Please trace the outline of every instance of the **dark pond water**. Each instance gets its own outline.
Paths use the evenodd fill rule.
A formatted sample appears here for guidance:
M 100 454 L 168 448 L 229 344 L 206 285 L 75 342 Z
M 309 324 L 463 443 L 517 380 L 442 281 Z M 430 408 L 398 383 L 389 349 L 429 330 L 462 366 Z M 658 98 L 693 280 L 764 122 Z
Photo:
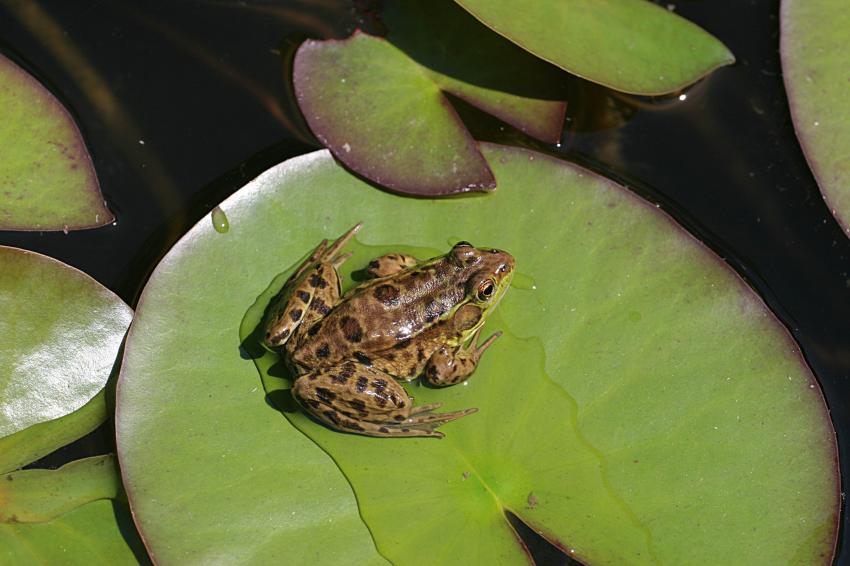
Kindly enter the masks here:
M 42 252 L 81 268 L 133 305 L 149 272 L 177 238 L 225 197 L 273 163 L 320 147 L 303 125 L 290 95 L 287 72 L 294 46 L 305 37 L 345 37 L 359 22 L 348 1 L 163 1 L 149 2 L 57 1 L 0 3 L 0 49 L 49 85 L 74 113 L 90 147 L 105 197 L 118 218 L 115 226 L 80 233 L 0 233 L 0 243 Z M 778 2 L 763 0 L 665 1 L 721 39 L 737 56 L 738 64 L 718 71 L 681 97 L 658 100 L 627 98 L 578 80 L 573 81 L 564 136 L 559 147 L 544 147 L 466 106 L 461 111 L 479 139 L 530 146 L 588 166 L 618 180 L 666 210 L 746 278 L 793 333 L 823 387 L 838 434 L 845 478 L 850 460 L 850 243 L 827 210 L 795 139 L 785 97 L 778 54 Z M 111 436 L 106 428 L 43 462 L 46 466 L 107 449 Z M 542 564 L 564 563 L 566 559 L 525 532 Z M 846 528 L 842 529 L 837 563 L 850 563 Z

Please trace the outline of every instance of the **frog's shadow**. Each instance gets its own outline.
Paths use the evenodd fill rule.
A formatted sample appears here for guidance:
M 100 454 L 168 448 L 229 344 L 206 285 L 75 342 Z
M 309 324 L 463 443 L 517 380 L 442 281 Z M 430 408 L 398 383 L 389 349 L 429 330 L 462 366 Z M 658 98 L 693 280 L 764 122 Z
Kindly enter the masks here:
M 289 387 L 266 392 L 265 400 L 270 407 L 284 414 L 297 412 L 299 407 L 291 392 L 291 386 L 295 378 L 293 373 L 282 358 L 278 357 L 277 361 L 268 369 L 268 375 L 275 378 L 282 379 L 288 382 Z M 261 343 L 263 333 L 262 324 L 258 324 L 251 333 L 242 340 L 239 347 L 240 357 L 244 360 L 251 360 L 255 365 L 257 372 L 262 372 L 255 361 L 267 354 L 267 350 Z M 266 384 L 262 382 L 262 376 L 259 376 L 264 389 Z

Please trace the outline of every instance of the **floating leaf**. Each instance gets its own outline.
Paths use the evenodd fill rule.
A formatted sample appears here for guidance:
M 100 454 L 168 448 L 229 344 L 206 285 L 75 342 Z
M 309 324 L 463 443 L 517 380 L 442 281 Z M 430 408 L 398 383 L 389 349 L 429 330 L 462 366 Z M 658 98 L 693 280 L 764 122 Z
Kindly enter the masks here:
M 792 117 L 800 144 L 826 201 L 846 233 L 850 236 L 850 99 L 847 95 L 850 84 L 850 61 L 847 54 L 847 47 L 850 43 L 850 13 L 845 2 L 838 0 L 783 0 L 781 11 L 781 43 L 782 69 Z
M 69 414 L 59 418 L 35 424 L 10 435 L 0 438 L 0 473 L 12 471 L 31 463 L 71 442 L 80 438 L 94 430 L 107 419 L 109 413 L 105 397 L 105 390 L 101 390 L 81 408 Z
M 839 506 L 835 438 L 820 390 L 790 337 L 752 291 L 728 267 L 659 212 L 617 186 L 576 167 L 523 150 L 484 145 L 501 190 L 482 199 L 404 199 L 372 188 L 337 165 L 326 151 L 300 157 L 272 169 L 222 203 L 231 222 L 228 238 L 221 238 L 208 220 L 201 221 L 164 257 L 144 291 L 130 335 L 119 385 L 117 432 L 126 485 L 150 549 L 161 561 L 198 560 L 367 561 L 371 540 L 355 519 L 354 500 L 332 462 L 294 430 L 292 422 L 331 455 L 353 487 L 361 513 L 383 556 L 398 563 L 506 563 L 526 560 L 503 513 L 508 509 L 539 532 L 590 563 L 729 563 L 828 562 L 833 552 Z M 280 277 L 321 239 L 336 236 L 358 221 L 365 222 L 345 274 L 377 254 L 411 245 L 439 251 L 458 238 L 511 251 L 516 257 L 521 288 L 510 290 L 485 331 L 505 330 L 468 384 L 439 390 L 410 385 L 417 403 L 442 402 L 446 410 L 477 406 L 481 411 L 444 426 L 445 439 L 375 439 L 333 432 L 310 420 L 292 404 L 277 372 L 262 377 L 270 390 L 265 400 L 251 358 L 263 354 L 248 337 L 237 350 L 240 321 L 251 322 Z M 335 203 L 333 216 L 322 203 Z
M 123 502 L 95 501 L 67 513 L 49 522 L 30 524 L 0 524 L 0 564 L 43 564 L 86 565 L 90 564 L 131 565 L 144 564 L 148 562 L 141 543 L 134 531 L 128 508 Z
M 525 3 L 518 10 L 516 3 L 509 0 L 455 0 L 463 7 L 489 27 L 537 56 L 581 77 L 619 91 L 647 95 L 663 94 L 678 90 L 698 80 L 717 68 L 734 62 L 734 56 L 721 42 L 694 24 L 655 4 L 644 0 L 537 0 Z
M 526 53 L 483 26 L 448 0 L 425 3 L 408 0 L 389 3 L 384 17 L 390 32 L 386 40 L 357 32 L 344 41 L 306 41 L 299 49 L 294 62 L 294 85 L 300 107 L 313 132 L 343 163 L 371 180 L 399 192 L 426 195 L 435 195 L 477 190 L 490 190 L 495 186 L 492 174 L 474 142 L 443 93 L 450 93 L 547 142 L 558 141 L 566 107 L 558 87 L 564 80 L 560 71 Z
M 71 230 L 97 227 L 111 223 L 115 218 L 104 203 L 92 162 L 81 135 L 72 117 L 59 101 L 39 82 L 7 58 L 0 55 L 0 145 L 3 149 L 0 153 L 0 230 Z
M 0 352 L 4 352 L 0 359 L 0 436 L 7 436 L 33 425 L 69 414 L 89 402 L 104 386 L 112 370 L 120 344 L 132 316 L 132 310 L 115 295 L 85 274 L 56 260 L 30 251 L 0 246 Z
M 96 500 L 114 498 L 123 491 L 114 456 L 110 455 L 101 455 L 70 462 L 57 470 L 39 469 L 22 470 L 6 474 L 0 478 L 0 522 L 11 523 L 36 523 L 49 521 L 71 510 Z

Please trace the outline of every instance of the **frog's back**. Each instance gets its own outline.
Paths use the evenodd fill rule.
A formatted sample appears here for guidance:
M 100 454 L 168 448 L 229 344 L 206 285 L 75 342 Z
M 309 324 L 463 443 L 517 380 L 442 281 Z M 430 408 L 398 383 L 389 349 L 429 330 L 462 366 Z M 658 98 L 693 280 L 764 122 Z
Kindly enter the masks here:
M 330 365 L 348 359 L 369 358 L 402 342 L 413 339 L 435 324 L 465 297 L 465 285 L 457 283 L 457 270 L 441 262 L 430 262 L 424 266 L 409 269 L 400 274 L 368 282 L 355 289 L 323 319 L 307 330 L 292 357 L 295 362 L 303 367 Z

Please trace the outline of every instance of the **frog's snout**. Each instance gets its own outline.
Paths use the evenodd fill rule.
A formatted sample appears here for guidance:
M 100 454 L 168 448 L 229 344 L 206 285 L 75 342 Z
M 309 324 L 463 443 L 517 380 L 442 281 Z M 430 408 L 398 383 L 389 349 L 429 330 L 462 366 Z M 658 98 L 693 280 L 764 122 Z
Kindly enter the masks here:
M 515 259 L 510 253 L 496 249 L 492 249 L 489 253 L 493 255 L 492 259 L 496 266 L 496 273 L 500 280 L 511 277 L 513 273 L 515 265 Z

